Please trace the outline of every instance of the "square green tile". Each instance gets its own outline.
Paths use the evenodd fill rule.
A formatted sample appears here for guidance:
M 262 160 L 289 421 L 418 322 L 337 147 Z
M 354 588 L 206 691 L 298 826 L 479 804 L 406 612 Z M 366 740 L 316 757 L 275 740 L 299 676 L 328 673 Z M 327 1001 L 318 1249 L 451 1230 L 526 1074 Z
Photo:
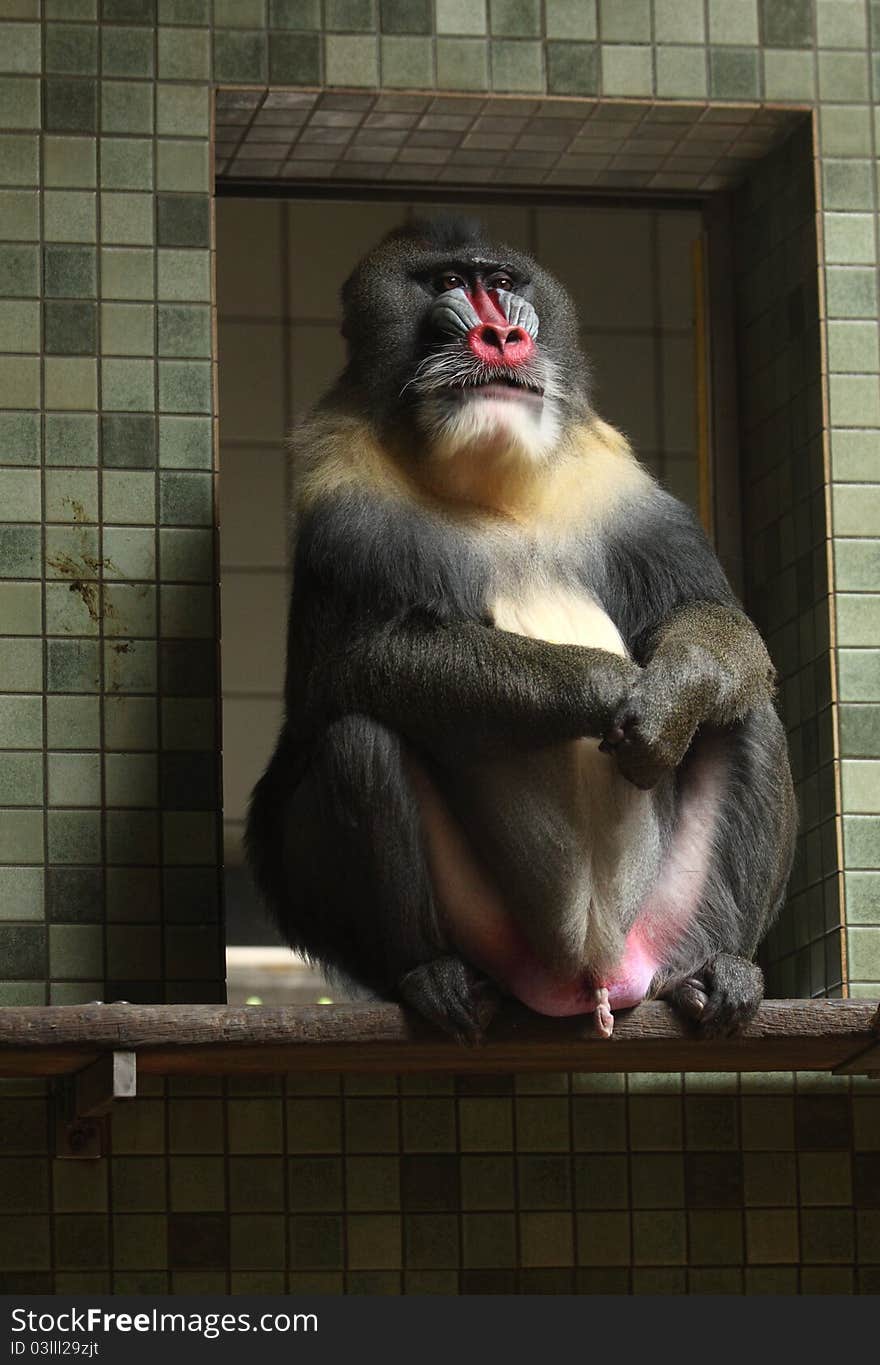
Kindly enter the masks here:
M 807 47 L 813 44 L 813 12 L 812 0 L 761 0 L 761 35 L 763 43 L 770 47 Z
M 46 302 L 44 316 L 46 352 L 53 354 L 95 354 L 97 343 L 97 308 L 94 303 L 84 302 L 56 301 L 51 299 Z
M 42 868 L 12 867 L 14 868 L 0 868 L 0 917 L 16 920 L 29 920 L 42 921 L 44 913 L 44 876 Z
M 158 781 L 156 756 L 148 754 L 127 755 L 119 754 L 109 754 L 104 757 L 106 805 L 110 806 L 131 807 L 155 807 L 158 797 Z M 126 976 L 133 974 L 130 966 L 124 968 L 114 966 L 114 975 Z
M 88 20 L 95 19 L 97 15 L 97 0 L 44 0 L 43 7 L 44 17 L 49 20 Z
M 210 76 L 210 37 L 208 29 L 184 31 L 178 29 L 160 28 L 158 38 L 158 80 L 196 80 L 207 81 Z
M 833 160 L 826 157 L 822 165 L 825 204 L 829 210 L 869 210 L 873 203 L 873 189 L 870 176 L 870 163 L 866 160 Z
M 157 133 L 166 136 L 207 136 L 210 130 L 210 89 L 205 85 L 171 85 L 161 84 L 157 87 L 156 110 Z
M 39 259 L 37 247 L 23 246 L 1 245 L 0 250 L 0 297 L 20 296 L 27 295 L 36 296 L 39 292 Z
M 40 463 L 40 441 L 39 418 L 35 413 L 9 411 L 0 413 L 0 464 L 9 465 L 34 465 Z
M 702 44 L 704 40 L 704 8 L 701 0 L 654 0 L 654 31 L 653 35 L 655 43 L 683 43 Z
M 46 405 L 51 408 L 73 410 L 94 410 L 97 405 L 97 369 L 95 360 L 83 358 L 64 358 L 48 357 L 44 363 L 44 389 Z
M 100 576 L 100 566 L 97 528 L 79 525 L 73 526 L 52 526 L 46 527 L 46 577 L 64 579 L 69 583 L 80 579 L 95 580 Z
M 47 690 L 51 692 L 98 692 L 100 685 L 100 658 L 98 641 L 84 639 L 68 640 L 62 639 L 49 639 L 47 643 Z M 48 528 L 54 533 L 67 528 Z
M 489 12 L 490 30 L 493 35 L 511 37 L 541 37 L 541 8 L 537 0 L 489 0 Z M 403 0 L 402 8 L 406 8 L 406 2 Z
M 104 583 L 104 631 L 107 636 L 156 636 L 156 589 L 151 583 Z M 117 658 L 105 664 L 105 682 L 115 677 L 119 680 L 120 691 L 127 691 L 121 686 L 128 676 L 137 679 L 138 687 L 132 687 L 132 691 L 147 692 L 153 685 L 154 669 L 150 651 L 146 650 L 133 651 L 127 668 L 126 650 L 117 650 Z
M 77 78 L 49 77 L 44 81 L 44 127 L 49 132 L 60 132 L 94 134 L 97 130 L 98 115 L 97 84 L 96 80 Z
M 0 638 L 0 693 L 41 691 L 43 670 L 41 641 L 34 639 Z
M 96 252 L 94 246 L 50 245 L 44 248 L 44 292 L 48 298 L 82 298 L 95 297 L 97 290 L 96 263 Z
M 120 641 L 115 639 L 109 641 L 105 649 L 104 664 L 104 689 L 107 694 L 122 693 L 127 695 L 137 693 L 154 693 L 157 685 L 157 665 L 155 641 L 142 639 L 136 640 L 126 637 Z M 115 608 L 116 604 L 112 592 L 109 598 L 111 605 Z M 152 625 L 152 621 L 145 623 Z
M 43 798 L 43 785 L 42 756 L 36 753 L 0 753 L 0 801 L 5 806 L 42 806 Z
M 139 468 L 155 466 L 156 461 L 156 421 L 152 416 L 104 414 L 101 420 L 102 462 L 105 467 L 126 468 Z
M 46 463 L 50 465 L 93 465 L 97 463 L 97 417 L 92 414 L 71 414 L 47 413 L 45 418 L 46 428 Z
M 39 350 L 40 321 L 39 302 L 35 300 L 21 301 L 17 300 L 7 302 L 0 300 L 0 350 L 6 351 L 33 352 Z
M 0 924 L 0 951 L 4 965 L 4 971 L 13 979 L 34 979 L 45 975 L 45 929 L 41 926 L 30 924 Z M 19 1227 L 15 1235 L 17 1247 L 21 1231 Z
M 152 76 L 154 67 L 153 57 L 154 31 L 147 28 L 117 28 L 107 27 L 102 30 L 102 75 L 107 76 L 119 76 L 129 78 L 147 78 Z
M 752 48 L 719 47 L 709 49 L 709 68 L 710 94 L 713 98 L 735 100 L 749 100 L 758 99 L 760 78 L 757 49 Z
M 154 127 L 153 109 L 154 98 L 152 85 L 146 83 L 140 84 L 129 81 L 106 81 L 101 82 L 101 132 L 107 134 L 151 134 Z
M 156 185 L 159 190 L 194 192 L 208 192 L 211 182 L 211 174 L 208 142 L 203 140 L 181 141 L 169 139 L 160 139 L 157 144 Z
M 49 810 L 46 818 L 49 862 L 55 864 L 98 864 L 101 860 L 101 819 L 99 810 L 62 810 Z
M 101 184 L 104 189 L 150 190 L 153 186 L 153 142 L 147 139 L 102 137 L 99 142 L 100 154 L 100 174 Z
M 162 300 L 210 301 L 211 293 L 210 266 L 210 253 L 206 250 L 191 250 L 159 249 L 158 254 L 158 297 Z
M 157 714 L 155 700 L 138 697 L 111 697 L 105 700 L 105 736 L 107 749 L 121 749 L 144 750 L 154 749 L 157 744 Z
M 594 44 L 549 41 L 546 45 L 548 91 L 554 94 L 567 95 L 595 95 L 598 91 L 598 50 Z
M 155 573 L 155 533 L 151 530 L 141 530 L 129 527 L 122 528 L 106 526 L 103 538 L 105 580 L 122 578 L 133 579 L 151 579 Z
M 867 44 L 866 14 L 864 6 L 857 0 L 817 0 L 816 13 L 817 43 L 819 47 L 847 47 L 864 49 Z
M 159 420 L 159 439 L 158 456 L 160 466 L 168 468 L 183 468 L 206 469 L 211 468 L 213 463 L 212 420 L 204 417 L 179 417 L 161 416 Z
M 325 0 L 325 26 L 332 31 L 372 31 L 376 25 L 376 0 Z M 222 1 L 228 4 L 229 0 Z
M 210 247 L 210 202 L 209 197 L 197 195 L 177 195 L 159 194 L 157 201 L 157 236 L 159 247 Z
M 0 583 L 0 632 L 11 636 L 39 634 L 42 630 L 41 615 L 41 596 L 38 584 L 26 583 Z
M 318 35 L 282 32 L 269 34 L 269 77 L 271 84 L 316 85 L 320 80 L 320 39 Z
M 49 805 L 79 807 L 101 804 L 101 760 L 99 754 L 51 753 L 48 757 L 48 793 Z
M 165 357 L 210 357 L 212 343 L 210 310 L 207 306 L 195 305 L 160 305 L 158 312 L 158 355 Z
M 543 58 L 541 43 L 521 40 L 498 40 L 490 41 L 490 55 L 493 90 L 515 92 L 540 90 L 543 83 Z
M 40 521 L 40 509 L 41 501 L 38 471 L 29 469 L 8 469 L 0 467 L 0 506 L 3 510 L 4 519 L 8 521 Z
M 705 49 L 701 47 L 663 46 L 656 49 L 657 91 L 659 96 L 669 98 L 704 98 L 707 92 L 707 74 Z
M 161 411 L 176 413 L 210 413 L 212 409 L 212 367 L 209 361 L 184 361 L 160 360 L 159 365 L 159 406 Z
M 820 144 L 822 152 L 827 156 L 869 156 L 871 152 L 872 138 L 870 111 L 867 107 L 853 106 L 825 106 L 820 109 Z M 831 206 L 825 204 L 826 211 Z
M 435 0 L 437 34 L 479 35 L 487 32 L 486 0 Z M 547 0 L 547 24 L 548 36 L 561 36 L 568 37 L 595 36 L 595 0 L 585 0 L 584 4 L 573 7 L 569 0 Z M 553 16 L 557 11 L 566 17 L 556 20 L 556 24 L 563 23 L 567 26 L 571 23 L 567 13 L 573 8 L 592 11 L 593 32 L 589 34 L 550 33 L 554 20 Z
M 101 307 L 101 348 L 103 353 L 111 355 L 150 356 L 154 353 L 155 308 L 148 304 L 104 303 Z
M 77 696 L 49 696 L 46 701 L 47 743 L 52 749 L 74 749 L 91 747 L 96 748 L 100 745 L 100 709 L 97 697 Z
M 108 811 L 105 817 L 107 864 L 112 865 L 135 866 L 157 864 L 159 857 L 158 817 L 154 811 Z M 146 928 L 122 930 L 116 937 L 117 946 L 123 951 L 125 943 L 140 942 L 141 952 L 132 963 L 130 951 L 124 955 L 127 960 L 107 964 L 114 975 L 124 972 L 131 979 L 157 979 L 161 973 L 158 930 Z M 153 951 L 146 952 L 148 945 Z
M 42 557 L 39 528 L 34 526 L 0 524 L 0 577 L 18 579 L 39 577 L 42 563 Z
M 88 188 L 96 185 L 96 142 L 94 138 L 47 136 L 43 138 L 44 184 L 48 187 L 67 188 Z
M 109 522 L 132 524 L 152 524 L 155 520 L 155 476 L 148 472 L 105 470 L 102 475 L 103 517 Z
M 433 46 L 430 40 L 411 37 L 383 37 L 380 46 L 381 80 L 383 85 L 395 88 L 425 88 L 430 86 L 433 78 Z
M 54 925 L 49 928 L 50 971 L 53 978 L 100 978 L 103 973 L 103 931 L 100 926 L 74 925 Z
M 39 74 L 41 67 L 41 36 L 39 24 L 6 24 L 4 28 L 4 52 L 2 64 L 4 71 Z
M 154 237 L 154 211 L 153 196 L 146 194 L 118 193 L 101 193 L 101 238 L 103 242 L 118 244 L 152 244 Z
M 94 27 L 77 25 L 49 24 L 46 29 L 45 52 L 45 73 L 50 74 L 87 75 L 96 73 L 98 62 L 98 34 Z
M 102 367 L 102 406 L 107 411 L 151 411 L 155 405 L 155 363 L 150 359 L 129 359 L 105 358 Z
M 39 202 L 35 191 L 15 190 L 0 190 L 0 217 L 4 225 L 4 234 L 8 240 L 36 241 L 39 236 Z
M 50 922 L 91 923 L 101 923 L 103 919 L 103 873 L 101 869 L 56 867 L 48 870 L 46 880 L 46 894 L 48 915 Z
M 8 356 L 0 356 L 0 402 L 4 407 L 21 406 L 36 408 L 40 406 L 39 385 L 39 361 L 37 357 Z
M 331 86 L 374 87 L 378 82 L 378 42 L 377 37 L 334 34 L 325 36 L 325 59 L 326 83 Z
M 40 127 L 40 97 L 39 82 L 36 78 L 22 77 L 0 77 L 0 126 L 9 129 L 36 129 Z
M 266 0 L 215 0 L 214 9 L 214 22 L 217 27 L 230 27 L 259 28 L 266 23 Z
M 47 521 L 86 523 L 98 521 L 97 475 L 94 471 L 70 469 L 48 469 L 45 475 L 45 513 Z
M 155 0 L 101 0 L 101 17 L 104 22 L 129 24 L 146 23 L 154 23 L 156 15 L 156 5 Z
M 101 615 L 101 589 L 95 581 L 80 580 L 47 582 L 44 589 L 47 633 L 54 635 L 88 636 L 98 634 Z
M 820 100 L 863 103 L 870 97 L 867 55 L 863 53 L 847 52 L 820 52 L 818 56 L 818 84 Z
M 100 252 L 102 297 L 110 299 L 151 300 L 155 294 L 154 274 L 155 270 L 153 250 L 134 248 L 104 248 Z
M 486 90 L 488 86 L 488 46 L 485 41 L 465 38 L 437 39 L 436 47 L 437 61 L 437 81 L 440 88 L 462 91 L 473 90 Z
M 43 726 L 41 711 L 37 697 L 25 695 L 0 697 L 0 747 L 11 749 L 39 748 L 42 744 Z
M 267 44 L 265 32 L 240 32 L 218 29 L 213 33 L 213 79 L 220 83 L 251 83 L 264 81 L 266 77 L 267 61 Z
M 39 177 L 38 140 L 36 136 L 18 133 L 0 135 L 0 185 L 12 185 L 27 186 L 37 184 Z
M 40 811 L 33 810 L 0 810 L 0 864 L 42 863 L 44 858 L 43 841 L 43 817 Z
M 160 530 L 160 550 L 163 582 L 211 582 L 214 576 L 214 550 L 213 533 L 209 530 L 164 529 Z
M 96 199 L 94 193 L 85 191 L 46 190 L 43 199 L 44 235 L 47 241 L 70 242 L 94 242 L 97 236 L 96 217 Z

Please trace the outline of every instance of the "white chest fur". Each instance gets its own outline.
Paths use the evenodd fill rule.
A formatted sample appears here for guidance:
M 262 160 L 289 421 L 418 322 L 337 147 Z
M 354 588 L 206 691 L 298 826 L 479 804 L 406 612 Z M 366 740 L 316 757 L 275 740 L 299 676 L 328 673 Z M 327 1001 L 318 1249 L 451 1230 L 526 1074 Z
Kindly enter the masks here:
M 614 623 L 589 593 L 566 585 L 550 583 L 527 589 L 517 595 L 499 596 L 492 605 L 491 611 L 494 623 L 499 629 L 556 644 L 571 644 L 604 650 L 623 656 L 627 655 L 626 647 Z

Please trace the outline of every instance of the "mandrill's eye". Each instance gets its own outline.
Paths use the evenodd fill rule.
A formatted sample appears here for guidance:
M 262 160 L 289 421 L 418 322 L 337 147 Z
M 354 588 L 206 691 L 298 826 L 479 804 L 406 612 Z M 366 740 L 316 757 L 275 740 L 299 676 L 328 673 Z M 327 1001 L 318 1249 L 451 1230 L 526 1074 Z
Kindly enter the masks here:
M 503 273 L 493 276 L 489 282 L 489 287 L 493 289 L 499 289 L 507 291 L 514 291 L 514 282 L 510 276 Z
M 435 282 L 435 286 L 439 292 L 445 292 L 466 287 L 464 279 L 460 276 L 453 273 L 446 273 L 439 276 Z

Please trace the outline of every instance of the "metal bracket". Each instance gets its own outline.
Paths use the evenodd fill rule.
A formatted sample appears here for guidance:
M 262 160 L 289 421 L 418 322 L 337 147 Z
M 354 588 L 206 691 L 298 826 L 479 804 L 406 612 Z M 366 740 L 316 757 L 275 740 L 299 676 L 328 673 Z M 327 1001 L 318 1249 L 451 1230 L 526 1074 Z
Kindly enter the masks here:
M 116 1051 L 102 1055 L 94 1062 L 71 1076 L 61 1078 L 56 1090 L 55 1123 L 55 1153 L 57 1157 L 71 1159 L 94 1159 L 100 1157 L 105 1147 L 106 1118 L 111 1113 L 113 1101 L 136 1097 L 136 1054 L 132 1051 Z

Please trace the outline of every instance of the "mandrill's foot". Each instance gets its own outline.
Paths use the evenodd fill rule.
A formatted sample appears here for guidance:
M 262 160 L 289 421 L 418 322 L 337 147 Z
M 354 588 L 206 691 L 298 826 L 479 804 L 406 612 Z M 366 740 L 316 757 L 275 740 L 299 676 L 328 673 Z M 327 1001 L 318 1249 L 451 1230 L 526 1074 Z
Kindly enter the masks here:
M 456 957 L 450 956 L 432 961 L 410 971 L 397 983 L 401 999 L 426 1019 L 464 1043 L 473 1044 L 481 1042 L 483 1034 L 497 1011 L 500 1001 L 499 993 L 489 980 Z
M 754 1017 L 763 997 L 763 977 L 759 967 L 745 958 L 720 953 L 687 978 L 673 980 L 661 989 L 658 997 L 668 1000 L 678 1012 L 696 1025 L 701 1035 L 708 1038 L 729 1036 L 736 1033 Z
M 595 1013 L 596 1031 L 601 1038 L 610 1038 L 613 1032 L 614 1018 L 610 1005 L 608 988 L 598 988 L 595 992 L 596 1009 Z

